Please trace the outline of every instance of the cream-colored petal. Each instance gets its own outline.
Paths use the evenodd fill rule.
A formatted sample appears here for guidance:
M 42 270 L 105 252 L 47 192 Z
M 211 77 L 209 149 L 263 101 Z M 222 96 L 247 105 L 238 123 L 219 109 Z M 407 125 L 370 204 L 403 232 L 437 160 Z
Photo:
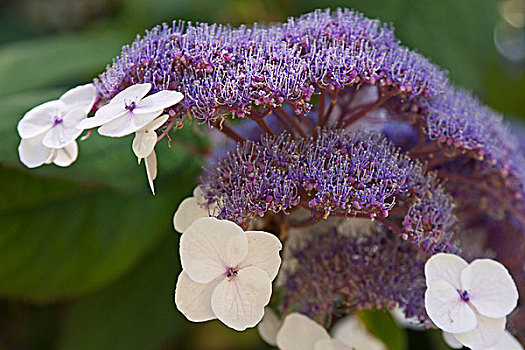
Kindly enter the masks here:
M 425 292 L 425 308 L 428 315 L 434 324 L 441 329 L 447 332 L 454 333 L 459 333 L 471 331 L 476 327 L 477 322 L 475 313 L 468 304 L 468 303 L 462 300 L 457 290 L 444 280 L 438 280 L 431 285 Z
M 216 318 L 211 306 L 211 297 L 213 292 L 217 285 L 221 282 L 223 278 L 219 277 L 211 282 L 204 284 L 197 283 L 190 279 L 188 275 L 183 270 L 178 277 L 175 292 L 175 303 L 179 311 L 185 315 L 188 320 L 195 322 L 201 322 L 214 319 Z
M 208 217 L 208 210 L 204 207 L 199 204 L 198 200 L 194 197 L 190 197 L 183 200 L 180 204 L 177 210 L 174 215 L 173 222 L 175 230 L 182 233 L 194 222 L 198 219 L 204 217 Z
M 450 347 L 454 349 L 461 349 L 463 348 L 463 344 L 460 341 L 456 339 L 452 333 L 444 332 L 443 330 L 442 335 L 444 340 L 446 344 Z
M 493 346 L 486 350 L 524 350 L 524 348 L 520 343 L 510 332 L 506 331 L 505 330 L 502 336 L 496 345 Z
M 226 275 L 230 267 L 236 267 L 239 262 L 242 261 L 248 252 L 248 240 L 243 230 L 233 222 L 208 217 L 198 219 L 185 231 L 180 240 L 180 257 L 183 270 L 189 275 L 191 279 L 199 283 L 207 283 L 221 275 Z
M 21 138 L 32 138 L 42 134 L 52 128 L 54 123 L 54 120 L 56 116 L 60 117 L 64 112 L 65 106 L 62 102 L 56 100 L 47 102 L 35 107 L 26 113 L 17 125 L 18 132 Z
M 155 131 L 151 130 L 147 130 L 143 132 L 136 132 L 132 145 L 132 149 L 138 159 L 145 158 L 152 153 L 157 141 L 157 135 Z
M 105 123 L 97 129 L 100 135 L 111 137 L 122 137 L 133 133 L 137 131 L 145 126 L 161 114 L 163 112 L 160 110 L 149 113 L 139 114 L 134 109 L 133 113 L 128 112 L 110 121 Z
M 499 318 L 490 318 L 477 314 L 477 326 L 471 331 L 463 333 L 455 333 L 453 334 L 456 339 L 466 346 L 476 350 L 486 349 L 497 344 L 503 335 L 505 329 L 506 319 L 505 317 Z
M 428 259 L 425 265 L 426 286 L 428 287 L 436 281 L 441 280 L 447 281 L 452 286 L 457 289 L 461 289 L 461 273 L 468 265 L 468 263 L 458 256 L 453 254 L 443 253 L 438 253 Z
M 59 100 L 67 106 L 69 110 L 80 108 L 85 114 L 89 113 L 92 108 L 97 96 L 96 89 L 92 83 L 78 86 L 68 91 L 61 96 Z
M 279 318 L 275 312 L 268 306 L 264 308 L 264 315 L 260 323 L 258 324 L 257 329 L 262 339 L 268 344 L 273 346 L 277 346 L 276 340 L 277 334 L 279 330 L 281 323 Z
M 78 146 L 76 141 L 74 141 L 62 148 L 54 150 L 56 153 L 54 154 L 53 163 L 59 166 L 64 167 L 70 166 L 76 160 L 78 156 Z
M 164 109 L 172 106 L 178 103 L 183 99 L 184 95 L 179 92 L 168 90 L 163 90 L 151 95 L 144 98 L 137 106 L 137 111 L 140 111 L 140 113 L 149 113 L 155 111 Z
M 26 167 L 30 168 L 34 168 L 42 165 L 52 157 L 52 149 L 44 146 L 42 143 L 42 139 L 45 135 L 43 134 L 30 138 L 22 139 L 19 145 L 18 149 L 20 160 Z
M 240 267 L 255 266 L 259 267 L 266 271 L 272 281 L 277 275 L 281 263 L 281 259 L 279 253 L 282 249 L 282 245 L 279 239 L 275 235 L 262 231 L 247 231 L 246 233 L 248 240 L 249 251 L 245 259 L 241 262 Z
M 515 284 L 507 269 L 499 262 L 489 259 L 479 259 L 474 261 L 462 272 L 461 279 L 463 288 L 468 292 L 470 299 L 470 303 L 475 306 L 477 312 L 487 317 L 496 318 L 500 318 L 510 314 L 517 305 L 519 295 Z
M 153 195 L 155 195 L 155 190 L 153 181 L 156 179 L 157 175 L 157 163 L 156 154 L 154 150 L 152 150 L 152 152 L 145 158 L 145 162 L 146 172 L 151 191 L 152 191 Z
M 219 320 L 229 327 L 241 332 L 247 328 L 256 326 L 261 320 L 264 314 L 264 307 L 269 302 L 272 290 L 271 282 L 266 272 L 260 268 L 252 266 L 238 271 L 238 273 L 231 278 L 226 278 L 217 286 L 213 292 L 211 302 L 213 311 Z
M 340 341 L 335 339 L 323 339 L 318 341 L 317 341 L 314 346 L 314 350 L 372 350 L 369 347 L 359 348 L 356 347 L 352 348 Z
M 140 131 L 152 130 L 156 130 L 166 123 L 166 122 L 169 118 L 169 115 L 165 114 L 164 114 L 155 119 L 139 130 Z
M 328 332 L 320 325 L 306 316 L 298 313 L 293 313 L 286 316 L 280 329 L 277 335 L 277 344 L 280 350 L 314 350 L 316 343 L 322 340 L 330 339 Z
M 386 346 L 378 339 L 369 333 L 366 327 L 357 315 L 352 314 L 344 317 L 335 324 L 331 332 L 333 338 L 338 340 L 345 344 L 350 348 L 358 350 L 387 350 Z

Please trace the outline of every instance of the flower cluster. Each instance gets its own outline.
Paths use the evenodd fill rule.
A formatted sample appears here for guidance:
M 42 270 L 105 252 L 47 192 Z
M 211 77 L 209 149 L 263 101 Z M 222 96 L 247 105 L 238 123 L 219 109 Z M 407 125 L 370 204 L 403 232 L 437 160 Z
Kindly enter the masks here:
M 312 234 L 305 244 L 292 252 L 292 258 L 296 260 L 295 264 L 283 265 L 283 273 L 287 276 L 282 289 L 283 297 L 280 306 L 281 311 L 295 310 L 318 320 L 328 320 L 334 315 L 343 315 L 355 310 L 375 308 L 385 308 L 392 309 L 399 307 L 404 310 L 406 317 L 418 317 L 421 322 L 426 321 L 424 306 L 425 281 L 423 274 L 424 263 L 428 255 L 420 252 L 414 245 L 404 241 L 391 232 L 376 226 L 369 235 L 359 231 L 349 235 L 347 231 L 351 228 L 352 218 L 348 224 L 339 225 L 323 232 Z
M 425 172 L 424 167 L 396 149 L 378 133 L 356 133 L 348 131 L 322 130 L 317 137 L 293 140 L 287 132 L 277 137 L 266 136 L 259 142 L 245 142 L 230 152 L 215 165 L 211 165 L 203 179 L 204 191 L 209 200 L 217 203 L 217 217 L 234 221 L 245 226 L 255 217 L 262 217 L 269 213 L 286 213 L 297 207 L 303 207 L 312 211 L 312 218 L 316 220 L 333 216 L 387 218 L 400 225 L 406 238 L 410 237 L 427 250 L 451 249 L 447 235 L 451 235 L 454 221 L 452 213 L 453 203 L 434 174 Z
M 22 163 L 28 167 L 32 168 L 51 163 L 61 166 L 69 166 L 75 161 L 78 155 L 78 147 L 76 140 L 84 130 L 80 125 L 92 108 L 97 95 L 93 84 L 87 84 L 68 91 L 57 100 L 47 102 L 28 111 L 20 121 L 17 129 L 22 140 L 19 147 L 19 153 Z

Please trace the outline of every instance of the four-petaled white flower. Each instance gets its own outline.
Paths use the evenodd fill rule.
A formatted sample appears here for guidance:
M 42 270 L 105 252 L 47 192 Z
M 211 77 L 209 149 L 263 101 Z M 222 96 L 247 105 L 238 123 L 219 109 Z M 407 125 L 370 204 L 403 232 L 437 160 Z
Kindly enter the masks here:
M 96 90 L 93 84 L 87 84 L 69 90 L 57 100 L 46 102 L 28 111 L 20 121 L 17 128 L 22 139 L 18 148 L 20 159 L 24 165 L 30 168 L 37 167 L 45 163 L 54 163 L 60 166 L 68 166 L 77 159 L 78 149 L 75 139 L 84 131 L 80 125 L 92 108 L 96 98 Z
M 183 270 L 178 278 L 175 293 L 175 302 L 178 308 L 190 321 L 199 322 L 218 319 L 228 326 L 239 331 L 257 325 L 264 315 L 264 308 L 269 302 L 272 290 L 272 282 L 277 274 L 281 261 L 279 252 L 282 248 L 280 241 L 272 234 L 261 231 L 245 231 L 233 222 L 208 217 L 196 220 L 182 235 L 180 241 L 180 257 Z
M 194 188 L 192 197 L 188 197 L 181 202 L 174 215 L 173 220 L 173 224 L 176 231 L 182 233 L 196 220 L 203 217 L 209 217 L 211 213 L 213 216 L 216 204 L 214 203 L 208 204 L 208 200 L 205 196 L 201 186 L 199 185 Z
M 149 96 L 145 97 L 152 88 L 150 83 L 133 85 L 120 92 L 107 104 L 103 106 L 95 113 L 94 117 L 86 119 L 81 123 L 81 127 L 87 129 L 100 126 L 98 129 L 99 134 L 112 137 L 122 137 L 133 133 L 139 130 L 161 115 L 164 109 L 172 106 L 178 103 L 183 99 L 183 95 L 179 92 L 167 90 L 160 91 Z
M 488 348 L 485 350 L 523 350 L 524 348 L 514 336 L 508 331 L 504 331 L 504 332 L 499 341 L 495 345 Z M 443 338 L 445 342 L 449 346 L 454 349 L 463 349 L 463 344 L 455 338 L 453 334 L 445 332 L 443 332 Z
M 386 346 L 379 340 L 369 333 L 364 325 L 356 315 L 348 315 L 339 321 L 332 330 L 332 338 L 325 329 L 320 325 L 306 316 L 299 313 L 291 313 L 285 317 L 277 332 L 275 343 L 269 345 L 277 345 L 280 350 L 386 350 Z M 273 336 L 269 332 L 273 329 L 268 325 L 264 325 L 259 328 L 266 331 L 263 339 L 273 340 Z M 274 317 L 270 316 L 267 320 L 263 319 L 263 323 L 272 322 Z
M 512 278 L 505 267 L 498 262 L 488 259 L 480 259 L 473 261 L 470 265 L 461 258 L 453 254 L 440 253 L 431 257 L 425 264 L 425 272 L 427 288 L 425 295 L 425 307 L 428 315 L 435 325 L 444 331 L 450 333 L 464 345 L 476 349 L 486 349 L 496 344 L 504 333 L 507 315 L 516 307 L 518 298 L 517 288 Z
M 157 162 L 156 155 L 154 148 L 157 142 L 157 135 L 155 130 L 161 127 L 169 119 L 167 114 L 155 119 L 142 128 L 137 131 L 131 147 L 138 159 L 139 165 L 144 158 L 145 160 L 146 173 L 152 193 L 155 194 L 154 184 L 153 181 L 157 175 Z

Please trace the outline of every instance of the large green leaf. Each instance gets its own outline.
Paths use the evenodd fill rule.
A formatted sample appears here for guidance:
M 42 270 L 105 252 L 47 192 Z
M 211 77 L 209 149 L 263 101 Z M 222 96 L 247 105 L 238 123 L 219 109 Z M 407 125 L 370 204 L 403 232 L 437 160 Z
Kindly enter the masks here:
M 5 95 L 32 89 L 59 85 L 73 81 L 80 83 L 91 80 L 94 75 L 104 70 L 107 64 L 111 62 L 112 57 L 118 54 L 122 45 L 133 40 L 133 34 L 127 34 L 118 30 L 108 29 L 110 30 L 94 30 L 82 33 L 60 34 L 44 38 L 39 38 L 7 45 L 0 49 L 0 95 Z
M 359 316 L 366 326 L 368 330 L 385 343 L 389 350 L 407 350 L 407 339 L 404 330 L 397 326 L 389 313 L 384 310 L 364 310 L 358 312 Z
M 186 332 L 189 322 L 176 310 L 173 300 L 175 281 L 180 269 L 177 256 L 177 242 L 178 234 L 170 232 L 168 239 L 163 239 L 161 246 L 157 249 L 144 260 L 140 262 L 138 268 L 104 289 L 98 292 L 80 299 L 71 305 L 63 321 L 64 328 L 62 336 L 59 342 L 59 349 L 66 350 L 91 350 L 95 349 L 132 350 L 155 349 L 171 338 L 175 338 Z

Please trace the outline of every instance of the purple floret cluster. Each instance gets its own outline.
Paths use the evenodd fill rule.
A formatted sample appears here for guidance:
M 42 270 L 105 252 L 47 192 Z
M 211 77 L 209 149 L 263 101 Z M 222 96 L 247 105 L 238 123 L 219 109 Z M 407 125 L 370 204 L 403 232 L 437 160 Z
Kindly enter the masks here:
M 401 239 L 391 231 L 381 229 L 371 234 L 355 232 L 360 237 L 352 239 L 352 233 L 346 232 L 351 225 L 351 219 L 346 226 L 340 225 L 321 233 L 313 234 L 301 249 L 295 249 L 292 253 L 294 264 L 286 265 L 283 272 L 287 276 L 285 284 L 281 288 L 283 295 L 279 308 L 284 313 L 294 309 L 329 326 L 333 317 L 339 317 L 355 310 L 382 308 L 392 309 L 398 307 L 404 311 L 406 318 L 417 317 L 421 323 L 429 323 L 424 310 L 424 300 L 425 280 L 423 272 L 425 261 L 429 256 L 419 250 L 413 245 Z

